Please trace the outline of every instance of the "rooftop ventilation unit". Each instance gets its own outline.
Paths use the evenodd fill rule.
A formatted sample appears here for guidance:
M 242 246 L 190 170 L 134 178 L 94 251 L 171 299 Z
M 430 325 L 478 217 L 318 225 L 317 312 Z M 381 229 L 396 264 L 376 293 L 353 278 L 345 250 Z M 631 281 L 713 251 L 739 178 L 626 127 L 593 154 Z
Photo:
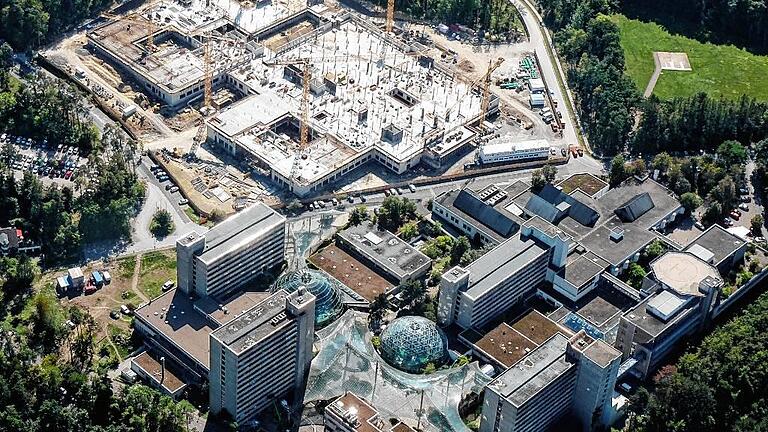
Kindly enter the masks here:
M 617 242 L 620 241 L 624 238 L 624 232 L 625 230 L 621 227 L 615 227 L 610 230 L 610 239 Z

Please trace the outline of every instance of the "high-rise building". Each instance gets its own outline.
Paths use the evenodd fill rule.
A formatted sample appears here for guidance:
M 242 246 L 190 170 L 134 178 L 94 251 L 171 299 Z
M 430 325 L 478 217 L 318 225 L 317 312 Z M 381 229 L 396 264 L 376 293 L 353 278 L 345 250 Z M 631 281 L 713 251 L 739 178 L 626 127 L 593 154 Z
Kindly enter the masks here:
M 222 297 L 250 282 L 259 274 L 276 266 L 284 259 L 285 225 L 285 218 L 264 204 L 257 203 L 222 222 L 203 235 L 193 232 L 176 242 L 177 262 L 177 280 L 179 289 L 187 294 Z
M 245 424 L 270 405 L 288 397 L 297 388 L 300 395 L 310 368 L 314 335 L 314 319 L 315 297 L 305 289 L 301 288 L 290 294 L 282 289 L 211 333 L 210 348 L 209 396 L 211 412 L 227 411 L 239 424 Z
M 438 320 L 441 326 L 445 326 L 456 323 L 463 328 L 481 328 L 510 308 L 536 292 L 536 288 L 545 280 L 550 251 L 539 246 L 532 240 L 522 240 L 513 237 L 487 253 L 465 268 L 457 266 L 445 273 L 441 278 L 438 311 Z
M 603 341 L 593 339 L 582 330 L 569 338 L 564 333 L 558 332 L 497 377 L 487 386 L 484 398 L 480 428 L 480 432 L 531 432 L 548 430 L 567 414 L 572 414 L 580 423 L 580 430 L 588 430 L 593 425 L 606 425 L 611 419 L 611 401 L 622 354 Z

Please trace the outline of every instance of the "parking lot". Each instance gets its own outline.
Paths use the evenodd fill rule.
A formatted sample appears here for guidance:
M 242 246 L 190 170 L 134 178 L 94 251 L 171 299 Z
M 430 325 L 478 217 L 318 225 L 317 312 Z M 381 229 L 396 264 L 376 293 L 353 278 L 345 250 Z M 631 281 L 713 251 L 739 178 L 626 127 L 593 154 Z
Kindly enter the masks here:
M 46 184 L 55 183 L 71 187 L 76 178 L 81 175 L 88 160 L 79 154 L 79 149 L 73 146 L 58 145 L 44 141 L 36 141 L 29 138 L 15 136 L 3 133 L 0 137 L 0 146 L 4 147 L 9 145 L 13 148 L 15 155 L 8 163 L 14 172 L 21 174 L 27 172 L 39 176 Z

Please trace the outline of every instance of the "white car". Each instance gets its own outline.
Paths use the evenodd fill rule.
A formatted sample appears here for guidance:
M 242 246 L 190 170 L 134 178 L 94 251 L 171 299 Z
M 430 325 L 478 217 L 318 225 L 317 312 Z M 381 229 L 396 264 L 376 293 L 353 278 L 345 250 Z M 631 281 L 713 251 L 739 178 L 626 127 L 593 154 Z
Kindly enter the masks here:
M 184 205 L 188 204 L 189 201 L 185 198 L 181 198 L 178 202 L 179 205 Z
M 739 205 L 739 209 L 745 212 L 749 211 L 749 208 L 747 204 L 746 203 L 742 203 Z

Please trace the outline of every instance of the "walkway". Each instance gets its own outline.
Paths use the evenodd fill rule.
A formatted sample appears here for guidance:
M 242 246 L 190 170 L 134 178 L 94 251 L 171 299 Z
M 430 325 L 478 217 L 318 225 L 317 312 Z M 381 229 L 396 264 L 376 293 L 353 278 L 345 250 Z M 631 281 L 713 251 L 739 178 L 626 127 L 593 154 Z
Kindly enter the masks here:
M 657 52 L 654 52 L 653 55 L 655 65 L 655 69 L 653 74 L 650 79 L 644 92 L 644 97 L 650 97 L 653 91 L 662 71 L 662 67 L 659 60 Z

